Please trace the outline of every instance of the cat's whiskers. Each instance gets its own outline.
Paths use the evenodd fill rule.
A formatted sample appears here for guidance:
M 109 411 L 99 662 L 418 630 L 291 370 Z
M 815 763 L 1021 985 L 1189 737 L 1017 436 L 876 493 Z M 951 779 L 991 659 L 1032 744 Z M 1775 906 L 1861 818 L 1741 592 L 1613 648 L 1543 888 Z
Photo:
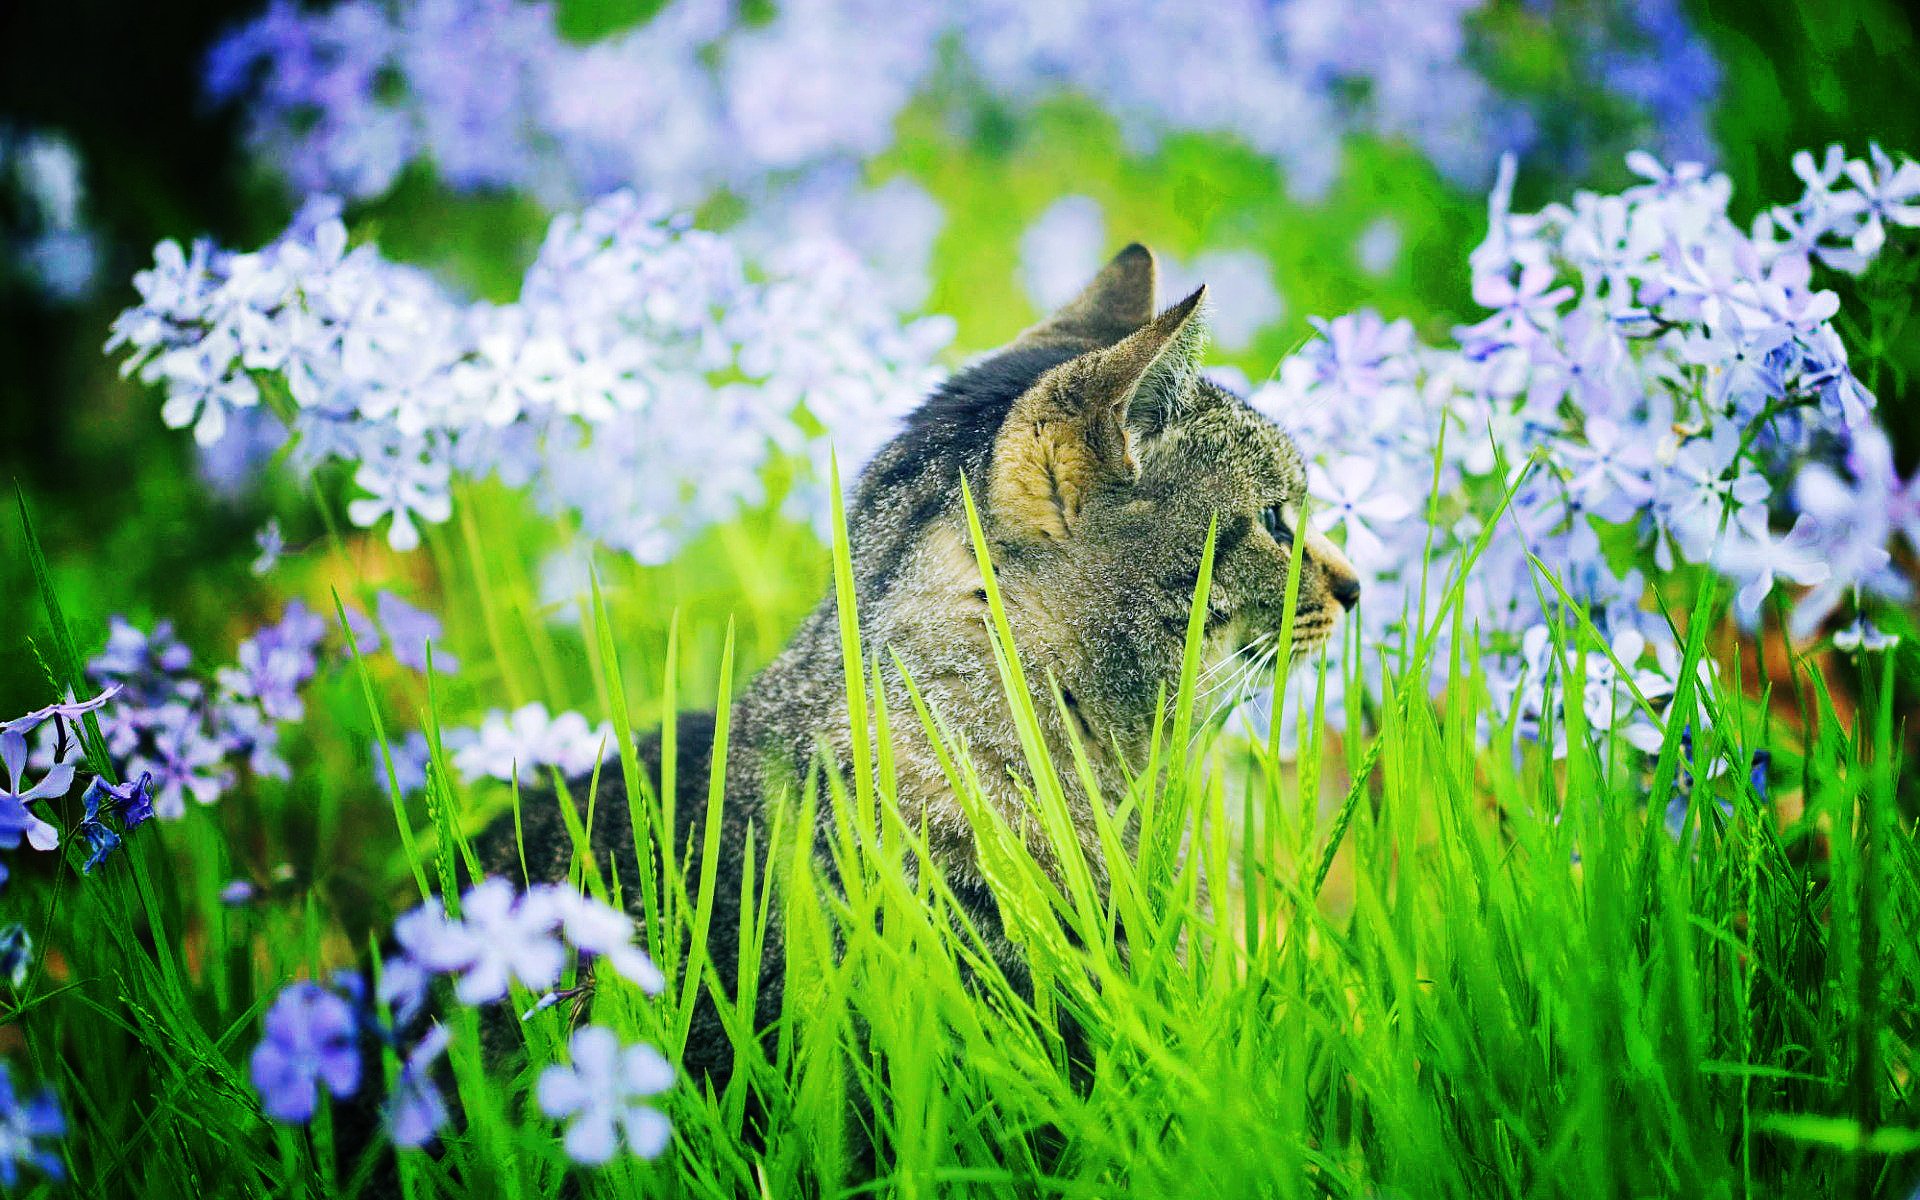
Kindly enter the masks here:
M 1204 726 L 1223 716 L 1244 699 L 1247 692 L 1267 676 L 1280 651 L 1277 635 L 1267 634 L 1253 641 L 1223 664 L 1229 668 L 1223 676 L 1206 688 L 1196 690 L 1195 707 L 1202 714 Z M 1257 648 L 1259 653 L 1251 654 L 1246 652 Z

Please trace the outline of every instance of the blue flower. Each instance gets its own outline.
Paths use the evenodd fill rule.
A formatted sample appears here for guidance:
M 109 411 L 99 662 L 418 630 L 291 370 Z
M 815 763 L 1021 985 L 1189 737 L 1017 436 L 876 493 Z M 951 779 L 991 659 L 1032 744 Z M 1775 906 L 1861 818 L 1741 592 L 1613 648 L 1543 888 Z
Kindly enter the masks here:
M 117 817 L 125 829 L 131 830 L 154 815 L 151 799 L 151 774 L 143 772 L 138 781 L 114 786 L 98 776 L 90 782 L 83 796 L 85 808 L 83 818 L 74 831 L 87 847 L 87 856 L 82 867 L 83 872 L 90 873 L 122 845 L 122 837 L 103 819 L 102 810 Z
M 431 1079 L 430 1071 L 433 1065 L 444 1053 L 450 1041 L 450 1034 L 445 1026 L 436 1023 L 408 1055 L 402 1066 L 386 1115 L 389 1134 L 395 1145 L 420 1148 L 430 1142 L 448 1122 L 448 1112 L 444 1098 Z
M 547 1066 L 537 1084 L 537 1100 L 541 1111 L 551 1118 L 569 1120 L 564 1143 L 569 1156 L 581 1164 L 596 1165 L 611 1160 L 623 1140 L 632 1154 L 649 1159 L 657 1157 L 666 1149 L 672 1129 L 666 1116 L 639 1101 L 662 1093 L 674 1082 L 673 1068 L 657 1050 L 643 1043 L 622 1047 L 614 1032 L 602 1026 L 589 1026 L 576 1031 L 570 1042 L 572 1066 Z
M 0 979 L 6 980 L 13 988 L 18 989 L 24 984 L 32 964 L 32 938 L 24 924 L 17 922 L 0 929 Z
M 250 1074 L 268 1116 L 283 1122 L 303 1123 L 311 1119 L 318 1103 L 318 1084 L 323 1083 L 336 1098 L 356 1093 L 361 1080 L 361 1057 L 358 1041 L 359 1022 L 350 1001 L 318 984 L 302 980 L 284 987 L 265 1016 L 265 1036 L 252 1054 Z
M 64 1176 L 63 1162 L 52 1145 L 66 1134 L 66 1123 L 58 1101 L 50 1089 L 44 1089 L 24 1103 L 15 1091 L 7 1063 L 0 1062 L 0 1187 L 11 1189 L 20 1183 L 22 1165 L 32 1167 L 50 1180 L 61 1180 Z
M 238 646 L 238 668 L 224 668 L 218 673 L 222 686 L 236 698 L 256 701 L 264 715 L 274 720 L 299 720 L 304 714 L 304 703 L 298 691 L 317 671 L 316 649 L 324 636 L 326 625 L 297 599 L 287 606 L 279 623 L 264 628 Z
M 73 830 L 86 848 L 86 856 L 82 864 L 83 873 L 90 874 L 113 854 L 122 844 L 122 838 L 104 823 L 90 816 Z
M 379 650 L 381 643 L 380 630 L 369 617 L 356 608 L 347 607 L 343 610 L 351 637 L 352 647 L 355 653 L 362 656 L 374 654 Z
M 86 814 L 89 819 L 95 815 L 96 807 L 103 804 L 121 823 L 129 831 L 154 817 L 151 788 L 152 778 L 150 773 L 143 771 L 138 779 L 129 783 L 110 784 L 98 777 L 91 781 L 85 793 Z
M 437 644 L 442 636 L 441 622 L 433 614 L 413 606 L 387 591 L 381 591 L 376 598 L 377 615 L 390 640 L 395 659 L 414 670 L 423 673 L 427 670 L 427 645 L 435 642 L 433 664 L 436 673 L 452 674 L 458 671 L 458 658 L 440 649 Z
M 4 767 L 6 778 L 0 789 L 0 849 L 16 849 L 23 838 L 36 850 L 52 850 L 59 845 L 59 830 L 32 812 L 28 805 L 37 800 L 56 799 L 65 795 L 71 786 L 75 770 L 73 762 L 58 763 L 46 772 L 38 783 L 28 787 L 23 778 L 28 752 L 24 733 L 18 729 L 10 729 L 0 734 L 0 766 Z
M 505 879 L 489 878 L 467 891 L 462 898 L 462 920 L 449 920 L 436 903 L 428 902 L 396 922 L 395 935 L 409 957 L 431 972 L 459 974 L 454 993 L 463 1004 L 497 1002 L 507 994 L 510 979 L 538 992 L 547 989 L 558 979 L 565 963 L 565 949 L 556 931 L 561 919 L 543 888 L 521 895 Z
M 156 679 L 179 674 L 187 670 L 192 660 L 190 651 L 174 637 L 171 621 L 158 622 L 151 635 L 145 634 L 117 614 L 112 617 L 106 647 L 88 663 L 87 674 L 97 681 L 114 681 L 126 683 L 132 699 L 142 704 L 160 702 L 151 690 Z
M 1749 780 L 1760 802 L 1765 803 L 1769 796 L 1769 783 L 1771 764 L 1771 752 L 1764 748 L 1754 750 L 1750 761 Z

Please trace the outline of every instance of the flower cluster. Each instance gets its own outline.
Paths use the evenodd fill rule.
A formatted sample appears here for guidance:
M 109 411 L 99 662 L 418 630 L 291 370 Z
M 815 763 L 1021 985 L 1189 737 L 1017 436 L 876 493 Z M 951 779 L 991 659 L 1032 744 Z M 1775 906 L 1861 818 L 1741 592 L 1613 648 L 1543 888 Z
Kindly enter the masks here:
M 91 292 L 98 278 L 101 253 L 99 238 L 89 220 L 80 156 L 67 138 L 57 132 L 0 127 L 0 285 L 15 275 L 45 297 L 60 301 L 78 300 Z
M 5 772 L 4 786 L 0 786 L 0 849 L 16 850 L 23 841 L 35 851 L 52 851 L 60 846 L 60 832 L 31 806 L 61 799 L 72 789 L 80 759 L 80 723 L 89 713 L 98 713 L 121 690 L 115 685 L 88 700 L 56 703 L 0 724 L 0 766 Z M 123 829 L 130 830 L 153 816 L 150 776 L 143 773 L 134 783 L 116 785 L 96 776 L 85 791 L 85 816 L 75 830 L 89 850 L 82 869 L 90 873 L 121 844 L 121 836 L 106 819 L 112 815 Z M 0 945 L 0 977 L 12 977 L 17 986 L 31 947 L 23 929 Z M 29 753 L 28 735 L 40 737 L 44 753 Z M 0 886 L 8 879 L 8 868 L 0 862 Z M 29 771 L 39 771 L 39 780 L 29 783 Z
M 1589 614 L 1613 652 L 1586 657 L 1582 705 L 1594 726 L 1649 719 L 1644 705 L 1672 693 L 1680 657 L 1668 621 L 1648 610 L 1648 568 L 1660 575 L 1689 565 L 1713 569 L 1736 585 L 1735 613 L 1750 624 L 1782 582 L 1802 586 L 1788 623 L 1795 636 L 1810 636 L 1840 608 L 1911 593 L 1889 552 L 1896 534 L 1920 549 L 1920 479 L 1899 479 L 1870 394 L 1853 373 L 1833 322 L 1839 299 L 1817 285 L 1815 266 L 1859 273 L 1883 246 L 1889 226 L 1920 226 L 1920 165 L 1894 162 L 1876 146 L 1867 159 L 1850 159 L 1837 147 L 1793 159 L 1805 192 L 1743 228 L 1728 217 L 1729 183 L 1695 164 L 1668 169 L 1642 153 L 1628 159 L 1642 182 L 1617 195 L 1584 194 L 1531 214 L 1510 211 L 1510 168 L 1492 196 L 1490 235 L 1471 257 L 1474 297 L 1489 312 L 1444 349 L 1416 344 L 1411 326 L 1364 312 L 1315 324 L 1320 332 L 1252 401 L 1289 428 L 1314 458 L 1309 475 L 1326 527 L 1339 530 L 1366 583 L 1361 643 L 1369 655 L 1407 621 L 1429 623 L 1450 569 L 1464 580 L 1467 610 L 1498 706 L 1523 737 L 1557 725 L 1555 675 L 1579 664 L 1555 662 L 1548 631 L 1563 605 L 1530 567 L 1536 556 Z M 1428 523 L 1418 518 L 1430 488 L 1437 504 L 1435 567 L 1422 578 Z M 1510 491 L 1501 527 L 1469 570 L 1467 558 Z M 1861 627 L 1835 637 L 1857 647 L 1878 637 Z
M 331 461 L 349 465 L 357 494 L 346 510 L 356 526 L 384 525 L 396 550 L 419 545 L 420 526 L 449 518 L 454 480 L 495 476 L 511 486 L 528 486 L 543 509 L 573 515 L 596 540 L 647 561 L 659 561 L 701 528 L 764 499 L 764 468 L 777 451 L 824 459 L 830 433 L 844 455 L 875 445 L 936 377 L 931 358 L 951 336 L 950 321 L 899 322 L 856 260 L 827 242 L 793 242 L 765 259 L 755 275 L 732 243 L 625 192 L 555 221 L 513 304 L 464 303 L 422 272 L 384 260 L 372 246 L 350 247 L 345 227 L 327 204 L 310 205 L 279 240 L 252 254 L 162 243 L 155 266 L 135 279 L 144 302 L 120 315 L 111 346 L 128 346 L 127 369 L 164 388 L 163 420 L 218 445 L 238 414 L 279 402 L 296 440 L 292 460 L 308 471 Z M 801 489 L 794 502 L 813 512 L 821 502 Z
M 1197 6 L 1078 0 L 1039 7 L 1004 0 L 876 4 L 875 0 L 785 0 L 767 22 L 742 22 L 722 0 L 671 0 L 643 23 L 582 45 L 561 36 L 545 3 L 346 0 L 315 12 L 278 0 L 265 15 L 226 38 L 211 55 L 207 84 L 217 98 L 247 97 L 250 141 L 301 190 L 367 197 L 385 193 L 409 163 L 426 162 L 453 188 L 518 188 L 563 205 L 634 185 L 690 205 L 722 187 L 776 208 L 778 185 L 866 160 L 890 145 L 899 114 L 957 58 L 966 97 L 1024 106 L 1066 91 L 1084 95 L 1109 111 L 1136 145 L 1183 130 L 1231 135 L 1276 162 L 1297 194 L 1320 196 L 1338 173 L 1342 136 L 1354 131 L 1410 140 L 1456 182 L 1482 184 L 1500 152 L 1530 144 L 1538 124 L 1529 108 L 1482 78 L 1475 32 L 1483 0 L 1426 0 L 1383 7 L 1354 0 L 1245 0 Z M 1696 153 L 1718 70 L 1670 0 L 1659 4 L 1608 6 L 1534 4 L 1512 18 L 1528 25 L 1526 39 L 1571 38 L 1605 90 L 1644 120 L 1661 146 Z M 861 222 L 842 219 L 840 231 L 860 238 Z
M 615 748 L 614 731 L 608 722 L 592 727 L 581 713 L 565 712 L 551 717 L 545 706 L 537 702 L 521 706 L 509 714 L 501 710 L 490 710 L 477 730 L 452 730 L 446 735 L 455 769 L 470 781 L 485 778 L 532 783 L 546 770 L 557 770 L 567 779 L 586 775 Z
M 111 619 L 106 645 L 86 666 L 89 680 L 111 690 L 112 700 L 98 715 L 109 755 L 126 777 L 151 787 L 152 813 L 171 820 L 183 816 L 188 798 L 202 804 L 214 803 L 234 785 L 241 764 L 256 777 L 286 779 L 290 770 L 278 751 L 282 728 L 305 717 L 304 691 L 321 668 L 321 651 L 330 625 L 297 599 L 288 604 L 279 619 L 238 644 L 235 663 L 216 669 L 212 686 L 194 672 L 192 654 L 163 620 L 148 634 L 117 615 Z M 384 635 L 396 660 L 418 671 L 426 668 L 426 646 L 440 635 L 439 619 L 383 591 L 376 596 L 373 619 L 357 608 L 345 608 L 359 654 L 378 652 Z M 70 773 L 78 758 L 77 741 L 42 745 L 42 758 Z M 88 822 L 79 827 L 100 859 L 119 844 Z M 131 800 L 117 792 L 88 789 L 88 819 L 99 802 L 125 809 Z M 444 673 L 458 667 L 452 656 L 435 654 L 434 668 Z
M 354 972 L 337 972 L 327 985 L 304 979 L 285 986 L 265 1016 L 262 1039 L 252 1054 L 251 1075 L 269 1117 L 301 1124 L 314 1117 L 322 1089 L 339 1099 L 355 1095 L 363 1084 L 363 1052 L 368 1041 L 399 1048 L 404 1030 L 417 1028 L 427 1012 L 434 980 L 448 980 L 458 1003 L 475 1007 L 505 1000 L 512 984 L 545 993 L 559 982 L 572 953 L 601 962 L 650 996 L 663 990 L 666 980 L 635 942 L 636 927 L 629 915 L 561 885 L 537 885 L 521 893 L 503 880 L 488 877 L 465 892 L 456 918 L 431 900 L 395 921 L 395 951 L 385 962 L 373 999 L 393 1013 L 391 1026 L 378 1018 L 363 977 Z M 621 1121 L 636 1152 L 651 1155 L 665 1147 L 665 1119 L 634 1104 L 636 1096 L 657 1094 L 671 1081 L 671 1068 L 649 1047 L 601 1053 L 601 1032 L 583 1043 L 576 1034 L 573 1069 L 552 1068 L 540 1083 L 541 1106 L 552 1116 L 575 1116 L 567 1143 L 579 1161 L 605 1161 L 613 1152 L 612 1120 Z M 434 1021 L 404 1054 L 396 1091 L 388 1098 L 387 1123 L 396 1144 L 417 1147 L 429 1143 L 448 1120 L 448 1107 L 430 1074 L 451 1040 L 445 1026 Z

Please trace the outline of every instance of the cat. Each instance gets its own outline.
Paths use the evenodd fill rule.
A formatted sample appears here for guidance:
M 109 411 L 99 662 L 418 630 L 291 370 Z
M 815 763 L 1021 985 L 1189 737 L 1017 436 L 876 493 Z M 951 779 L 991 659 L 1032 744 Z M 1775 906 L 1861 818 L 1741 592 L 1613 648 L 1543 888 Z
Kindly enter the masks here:
M 1316 649 L 1359 598 L 1355 570 L 1326 538 L 1298 526 L 1306 479 L 1299 451 L 1277 425 L 1198 372 L 1204 340 L 1205 287 L 1156 315 L 1156 260 L 1138 243 L 1122 250 L 1072 302 L 940 385 L 862 472 L 846 513 L 862 646 L 879 654 L 891 723 L 899 807 L 909 828 L 926 829 L 935 863 L 1009 978 L 1026 978 L 978 860 L 970 823 L 913 711 L 900 667 L 962 743 L 990 800 L 1022 828 L 1024 753 L 994 658 L 987 597 L 962 502 L 963 477 L 978 505 L 1005 611 L 1032 687 L 1057 680 L 1062 705 L 1044 691 L 1035 698 L 1045 740 L 1061 771 L 1090 870 L 1101 869 L 1089 801 L 1067 756 L 1067 723 L 1076 727 L 1103 797 L 1124 794 L 1126 769 L 1143 761 L 1160 705 L 1176 688 L 1204 543 L 1214 527 L 1214 561 L 1204 620 L 1209 649 L 1228 654 L 1275 634 L 1281 624 L 1293 538 L 1304 538 L 1294 638 L 1297 657 Z M 732 706 L 709 951 L 725 995 L 735 995 L 741 870 L 750 843 L 764 874 L 772 805 L 792 805 L 815 765 L 845 772 L 854 760 L 836 600 L 831 589 L 782 652 Z M 477 839 L 482 866 L 513 879 L 541 880 L 565 880 L 575 848 L 552 793 L 524 797 L 518 834 L 507 818 Z M 713 715 L 682 714 L 676 722 L 675 852 L 702 845 Z M 602 871 L 611 863 L 632 897 L 638 867 L 619 770 L 601 774 L 591 846 Z M 697 1010 L 682 1067 L 723 1089 L 734 1051 L 710 1001 Z M 761 960 L 757 1019 L 765 1030 L 782 1009 L 782 932 L 776 903 Z M 639 741 L 643 770 L 657 789 L 662 743 L 657 733 Z M 832 821 L 826 789 L 816 789 L 821 863 Z M 1036 832 L 1031 849 L 1052 868 L 1052 846 Z

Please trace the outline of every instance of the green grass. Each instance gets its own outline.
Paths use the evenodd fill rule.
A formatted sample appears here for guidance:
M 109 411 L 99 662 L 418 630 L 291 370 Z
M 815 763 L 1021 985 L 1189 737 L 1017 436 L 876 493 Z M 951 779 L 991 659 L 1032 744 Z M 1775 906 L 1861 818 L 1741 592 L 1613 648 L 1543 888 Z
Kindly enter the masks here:
M 1485 684 L 1463 636 L 1460 581 L 1434 574 L 1435 621 L 1354 667 L 1387 698 L 1349 739 L 1308 718 L 1292 750 L 1227 733 L 1199 699 L 1197 631 L 1156 748 L 1125 796 L 1102 796 L 1098 873 L 1073 851 L 1061 776 L 1089 771 L 1042 757 L 1032 698 L 1050 685 L 1013 643 L 988 570 L 998 663 L 1031 759 L 1031 830 L 983 801 L 975 771 L 916 693 L 902 712 L 873 684 L 886 652 L 843 627 L 847 697 L 861 719 L 855 770 L 777 808 L 768 861 L 747 863 L 740 978 L 751 988 L 766 922 L 777 907 L 787 935 L 787 1007 L 769 1043 L 751 1037 L 752 994 L 719 997 L 739 1067 L 722 1095 L 683 1080 L 664 1100 L 677 1132 L 666 1158 L 571 1173 L 586 1196 L 1260 1195 L 1289 1197 L 1904 1196 L 1920 1172 L 1920 1117 L 1911 1090 L 1920 881 L 1911 824 L 1894 804 L 1902 733 L 1888 671 L 1772 680 L 1801 696 L 1810 720 L 1788 722 L 1730 662 L 1712 686 L 1683 688 L 1653 763 L 1569 712 L 1566 759 L 1479 750 Z M 372 787 L 366 748 L 382 729 L 457 725 L 488 704 L 537 697 L 644 727 L 680 703 L 711 703 L 742 684 L 733 664 L 764 662 L 816 582 L 852 591 L 844 539 L 828 558 L 773 522 L 743 522 L 672 570 L 614 564 L 566 624 L 540 612 L 520 564 L 486 546 L 517 544 L 511 498 L 481 493 L 433 545 L 463 672 L 430 685 L 355 660 L 320 681 L 288 785 L 266 784 L 130 838 L 130 853 L 89 878 L 72 869 L 17 877 L 4 902 L 48 954 L 0 1013 L 19 1076 L 52 1082 L 67 1102 L 73 1195 L 353 1196 L 390 1148 L 357 1159 L 325 1119 L 304 1131 L 267 1123 L 244 1077 L 261 1010 L 284 980 L 364 960 L 393 911 L 470 874 L 460 835 L 540 797 L 436 772 L 428 801 L 393 806 Z M 478 1019 L 458 1017 L 450 1073 L 465 1124 L 440 1153 L 397 1156 L 408 1196 L 549 1196 L 568 1170 L 554 1132 L 527 1098 L 533 1070 L 565 1055 L 565 1004 L 522 1025 L 532 1066 L 515 1077 L 479 1054 Z M 890 728 L 925 726 L 969 814 L 1008 929 L 1032 966 L 1031 996 L 1000 972 L 893 803 Z M 670 854 L 663 879 L 613 879 L 584 862 L 576 874 L 640 906 L 671 985 L 658 1001 L 606 980 L 591 994 L 590 1018 L 677 1053 L 699 988 L 715 986 L 704 933 L 715 907 Z M 1769 745 L 1780 768 L 1767 800 L 1737 771 L 1701 781 L 1679 842 L 1660 823 L 1680 772 L 1683 724 L 1700 765 Z M 1679 616 L 1690 667 L 1726 628 L 1712 587 Z M 283 857 L 294 877 L 253 908 L 223 909 L 216 892 L 235 873 L 264 879 Z M 842 893 L 827 890 L 801 836 L 830 801 Z M 763 581 L 737 614 L 688 600 L 730 573 Z M 567 797 L 586 820 L 623 820 L 650 838 L 654 809 L 611 810 L 577 784 Z M 1598 645 L 1576 614 L 1557 633 L 1563 664 Z M 1062 1017 L 1087 1031 L 1091 1078 L 1069 1067 Z M 339 545 L 334 586 L 354 588 L 361 547 Z M 870 1137 L 882 1174 L 863 1181 L 853 1167 Z M 1045 869 L 1028 847 L 1035 830 L 1064 868 Z M 751 1111 L 766 1115 L 764 1150 L 745 1136 Z M 637 777 L 630 739 L 612 770 Z

